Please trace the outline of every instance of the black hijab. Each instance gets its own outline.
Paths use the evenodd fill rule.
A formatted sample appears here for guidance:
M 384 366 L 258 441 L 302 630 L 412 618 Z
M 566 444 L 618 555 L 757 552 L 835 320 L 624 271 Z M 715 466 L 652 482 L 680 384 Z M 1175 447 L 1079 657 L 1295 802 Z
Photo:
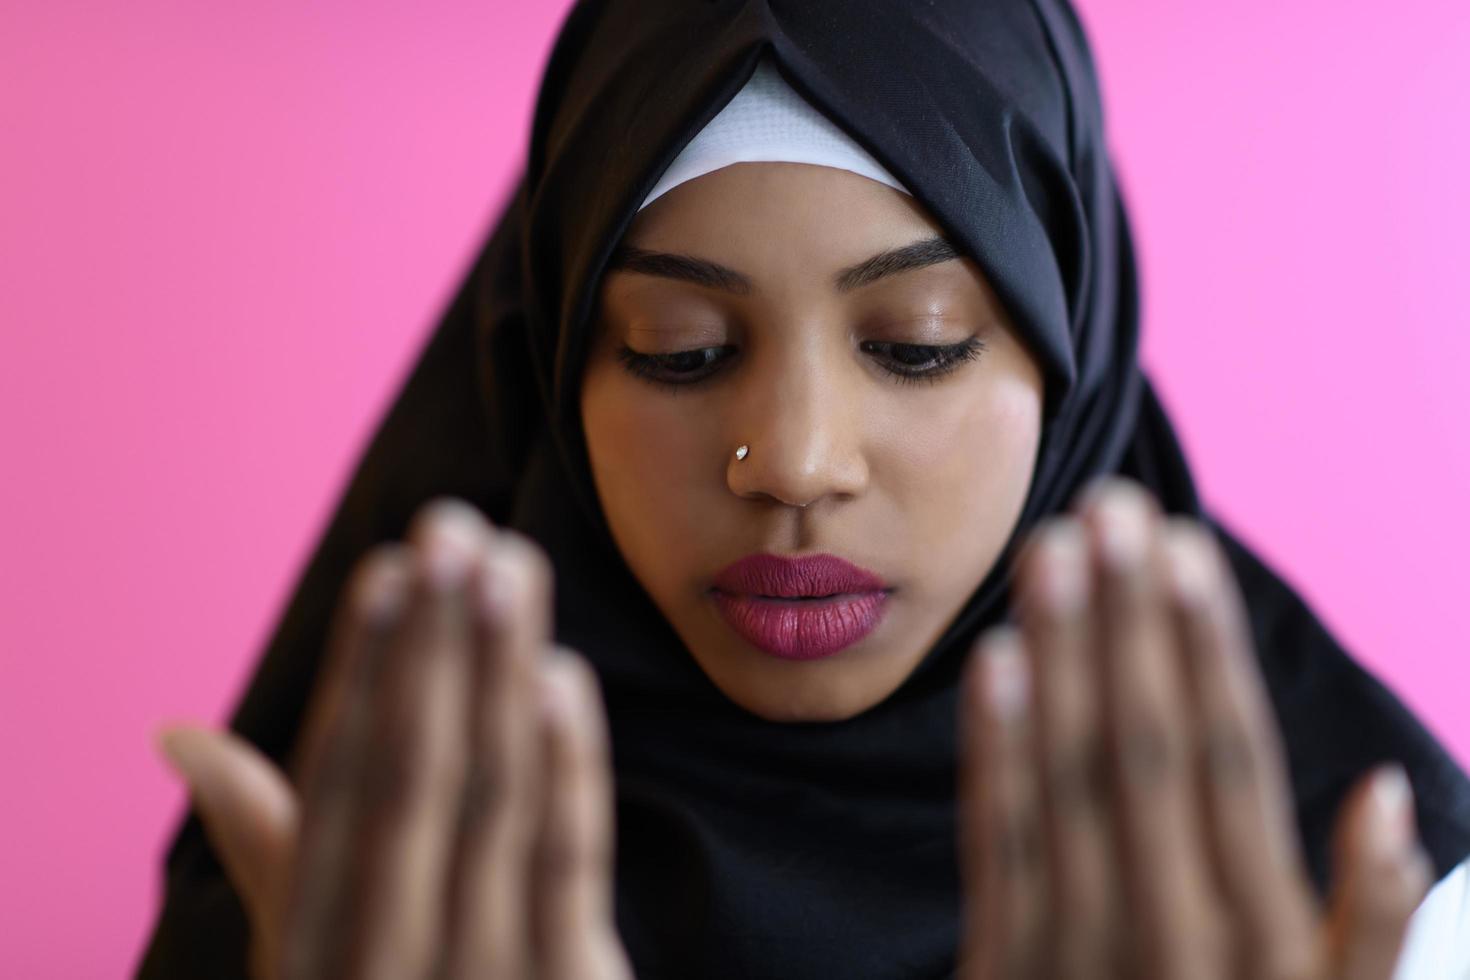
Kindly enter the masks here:
M 523 181 L 372 441 L 313 556 L 231 723 L 276 760 L 288 758 L 313 683 L 329 619 L 350 566 L 374 543 L 402 536 L 412 512 L 434 494 L 456 494 L 538 539 L 557 566 L 557 639 L 585 653 L 600 671 L 611 717 L 618 798 L 618 925 L 640 977 L 936 977 L 950 974 L 958 945 L 955 786 L 956 683 L 963 655 L 980 630 L 1005 615 L 1010 564 L 1021 537 L 1095 475 L 1119 471 L 1149 486 L 1167 510 L 1212 522 L 1224 543 L 1250 608 L 1258 652 L 1284 735 L 1303 842 L 1319 889 L 1326 883 L 1329 826 L 1349 784 L 1378 761 L 1403 762 L 1417 794 L 1419 828 L 1440 876 L 1470 853 L 1470 784 L 1436 742 L 1383 687 L 1357 667 L 1292 590 L 1201 508 L 1184 456 L 1154 391 L 1138 367 L 1138 280 L 1126 217 L 1104 147 L 1098 84 L 1082 29 L 1065 0 L 588 0 L 572 9 L 544 73 Z M 744 84 L 762 56 L 894 174 L 984 271 L 1046 373 L 1045 428 L 1031 493 L 1003 556 L 910 678 L 884 702 L 843 723 L 769 723 L 735 706 L 704 676 L 622 561 L 599 509 L 580 428 L 576 395 L 601 271 L 643 198 L 680 150 Z M 239 904 L 191 814 L 169 850 L 167 899 L 141 975 L 242 977 L 246 928 Z

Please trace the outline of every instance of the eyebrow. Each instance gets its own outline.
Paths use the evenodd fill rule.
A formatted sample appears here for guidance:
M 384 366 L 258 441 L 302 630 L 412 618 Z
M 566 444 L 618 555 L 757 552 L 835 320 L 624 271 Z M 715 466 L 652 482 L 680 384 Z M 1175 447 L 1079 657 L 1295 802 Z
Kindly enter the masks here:
M 688 282 L 740 295 L 749 294 L 753 288 L 752 281 L 742 273 L 706 259 L 689 255 L 645 250 L 632 245 L 620 245 L 609 259 L 608 271 L 621 270 Z M 945 238 L 934 236 L 876 254 L 863 261 L 840 270 L 833 278 L 833 285 L 840 292 L 848 292 L 889 276 L 959 258 L 960 254 Z

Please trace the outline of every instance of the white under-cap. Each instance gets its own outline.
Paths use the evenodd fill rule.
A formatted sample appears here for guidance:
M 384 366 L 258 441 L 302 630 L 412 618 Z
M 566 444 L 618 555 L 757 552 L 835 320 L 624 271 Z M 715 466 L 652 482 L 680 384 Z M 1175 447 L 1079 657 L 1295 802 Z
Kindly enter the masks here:
M 752 76 L 738 93 L 682 150 L 639 207 L 639 211 L 679 184 L 738 162 L 789 162 L 820 165 L 851 171 L 906 193 L 910 193 L 892 174 L 825 115 L 794 90 L 782 77 L 769 57 L 762 58 Z

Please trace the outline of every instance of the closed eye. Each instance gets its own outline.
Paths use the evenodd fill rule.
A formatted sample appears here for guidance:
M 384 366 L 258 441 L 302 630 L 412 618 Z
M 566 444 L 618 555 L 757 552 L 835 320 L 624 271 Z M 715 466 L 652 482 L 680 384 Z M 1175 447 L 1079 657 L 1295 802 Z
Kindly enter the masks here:
M 916 345 L 886 342 L 864 342 L 861 346 L 865 351 L 881 355 L 885 361 L 884 366 L 901 384 L 922 381 L 935 382 L 964 363 L 977 358 L 984 352 L 985 344 L 979 337 L 972 337 L 953 345 Z
M 714 373 L 735 349 L 732 345 L 703 348 L 670 353 L 648 354 L 637 352 L 625 345 L 619 348 L 618 354 L 627 369 L 636 376 L 661 384 L 686 385 L 696 383 Z
M 865 341 L 860 344 L 860 350 L 874 356 L 874 360 L 900 383 L 938 380 L 968 361 L 978 358 L 985 351 L 985 343 L 978 337 L 971 337 L 958 343 L 949 345 L 919 345 L 880 341 Z M 732 344 L 677 352 L 649 354 L 635 351 L 623 344 L 617 354 L 629 373 L 657 384 L 677 387 L 698 384 L 716 373 L 738 351 Z

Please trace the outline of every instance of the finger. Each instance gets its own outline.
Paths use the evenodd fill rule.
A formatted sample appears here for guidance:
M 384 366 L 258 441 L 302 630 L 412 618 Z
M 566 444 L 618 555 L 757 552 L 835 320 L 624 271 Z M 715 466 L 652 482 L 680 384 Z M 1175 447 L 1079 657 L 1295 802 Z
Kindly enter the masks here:
M 1041 970 L 1045 887 L 1038 793 L 1032 756 L 1030 685 L 1024 649 L 1018 632 L 1010 627 L 997 627 L 984 634 L 966 663 L 962 689 L 960 803 L 962 808 L 960 849 L 965 885 L 965 960 L 982 980 L 1015 980 L 1035 975 Z
M 1199 754 L 1200 791 L 1210 832 L 1207 839 L 1216 879 L 1232 910 L 1247 975 L 1265 977 L 1306 977 L 1320 975 L 1315 902 L 1298 845 L 1280 736 L 1251 649 L 1242 600 L 1212 534 L 1199 523 L 1181 518 L 1169 522 L 1164 541 L 1177 634 L 1187 653 L 1183 659 L 1190 688 Z
M 633 976 L 617 935 L 613 917 L 614 807 L 609 738 L 599 685 L 594 671 L 581 656 L 564 649 L 541 662 L 540 709 L 545 765 L 542 817 L 534 862 L 533 932 L 538 976 L 550 980 L 614 980 Z
M 299 812 L 295 791 L 275 764 L 251 743 L 230 731 L 213 731 L 193 726 L 173 726 L 160 731 L 157 740 L 160 751 L 187 783 L 204 830 L 253 923 L 259 928 L 272 903 L 278 900 L 296 852 Z
M 1103 764 L 1100 704 L 1096 691 L 1098 672 L 1091 645 L 1096 626 L 1091 608 L 1091 587 L 1085 531 L 1075 518 L 1061 516 L 1039 530 L 1017 573 L 1018 613 L 1035 680 L 1043 820 L 1051 879 L 1049 919 L 1053 925 L 1048 945 L 1053 964 L 1051 974 L 1060 978 L 1093 978 L 1110 975 L 1116 956 L 1115 946 L 1118 878 L 1111 849 Z
M 409 549 L 395 544 L 375 547 L 355 569 L 333 621 L 322 674 L 314 692 L 296 756 L 295 771 L 302 806 L 299 848 L 285 914 L 281 972 L 286 977 L 321 976 L 345 943 L 357 867 L 352 849 L 359 824 L 362 773 L 370 761 L 368 743 L 373 711 L 372 694 L 374 677 L 406 611 L 412 575 Z
M 1393 975 L 1409 921 L 1431 886 L 1431 864 L 1416 839 L 1411 788 L 1401 768 L 1387 765 L 1359 783 L 1350 796 L 1335 833 L 1334 866 L 1337 877 L 1333 890 L 1327 936 L 1335 980 L 1388 980 Z
M 403 612 L 410 574 L 409 549 L 396 542 L 375 546 L 357 563 L 344 589 L 342 600 L 331 626 L 320 670 L 287 768 L 294 786 L 303 787 L 314 778 L 334 727 L 341 721 L 344 708 L 356 690 L 362 689 L 363 673 L 374 659 L 367 655 L 374 644 L 373 635 L 382 634 Z
M 1210 875 L 1192 764 L 1193 749 L 1185 686 L 1165 595 L 1159 581 L 1159 513 L 1152 499 L 1135 484 L 1115 480 L 1102 488 L 1081 513 L 1094 549 L 1093 569 L 1098 585 L 1102 643 L 1104 710 L 1115 817 L 1125 885 L 1134 912 L 1130 954 L 1137 958 L 1137 975 L 1162 978 L 1219 976 L 1226 968 L 1221 922 L 1212 906 Z
M 374 679 L 372 726 L 368 742 L 371 763 L 362 782 L 363 827 L 356 843 L 355 861 L 363 869 L 348 959 L 358 975 L 369 977 L 420 977 L 433 968 L 443 947 L 449 863 L 458 822 L 467 755 L 471 630 L 466 611 L 466 585 L 476 556 L 483 546 L 484 525 L 472 509 L 455 501 L 438 500 L 421 510 L 409 530 L 416 566 L 409 610 Z
M 472 755 L 456 854 L 451 917 L 449 960 L 451 976 L 528 976 L 530 959 L 528 897 L 531 849 L 535 840 L 541 764 L 537 714 L 537 666 L 550 640 L 553 579 L 549 561 L 530 539 L 504 529 L 493 536 L 478 567 L 475 594 L 477 618 L 471 715 L 468 722 Z

